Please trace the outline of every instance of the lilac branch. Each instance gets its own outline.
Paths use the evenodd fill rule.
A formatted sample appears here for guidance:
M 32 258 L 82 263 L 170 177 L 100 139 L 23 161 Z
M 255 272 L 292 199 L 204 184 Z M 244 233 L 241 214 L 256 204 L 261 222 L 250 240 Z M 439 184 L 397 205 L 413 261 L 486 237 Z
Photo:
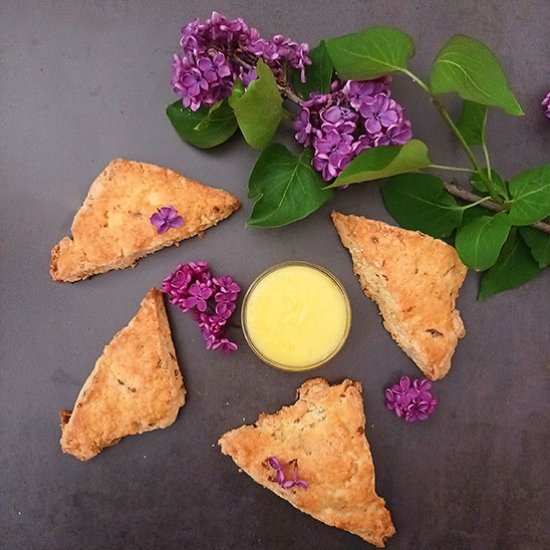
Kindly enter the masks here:
M 479 206 L 480 206 L 494 212 L 500 212 L 506 210 L 503 206 L 490 200 L 486 200 L 482 202 L 483 198 L 451 182 L 445 182 L 444 180 L 443 184 L 448 193 L 459 199 L 469 203 L 474 203 L 479 202 Z M 537 222 L 529 226 L 533 228 L 550 235 L 550 223 L 542 222 Z

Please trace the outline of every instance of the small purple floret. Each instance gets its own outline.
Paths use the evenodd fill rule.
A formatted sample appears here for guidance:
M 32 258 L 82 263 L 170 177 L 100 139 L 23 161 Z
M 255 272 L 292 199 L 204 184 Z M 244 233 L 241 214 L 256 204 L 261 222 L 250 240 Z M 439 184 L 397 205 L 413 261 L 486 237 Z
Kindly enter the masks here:
M 207 304 L 206 300 L 212 295 L 213 291 L 208 285 L 208 283 L 193 283 L 189 288 L 189 297 L 185 301 L 185 309 L 189 310 L 194 308 L 201 312 L 205 312 L 207 308 Z
M 411 383 L 411 379 L 407 376 L 403 376 L 398 383 L 393 385 L 385 390 L 385 395 L 386 407 L 395 413 L 399 418 L 403 418 L 408 422 L 413 422 L 427 419 L 435 409 L 437 401 L 430 391 L 432 385 L 431 381 L 424 379 L 414 379 Z
M 182 226 L 184 222 L 183 217 L 178 214 L 176 209 L 172 206 L 166 206 L 158 209 L 155 213 L 150 216 L 150 221 L 157 229 L 157 234 L 162 234 L 173 228 L 177 228 Z
M 266 458 L 268 463 L 275 471 L 275 480 L 282 488 L 287 489 L 297 486 L 307 490 L 308 486 L 309 486 L 307 481 L 298 479 L 298 462 L 296 458 L 286 463 L 281 463 L 275 456 Z M 288 480 L 285 475 L 285 469 L 287 469 L 292 466 L 292 477 Z
M 239 285 L 229 276 L 213 277 L 206 262 L 191 262 L 178 265 L 174 272 L 163 281 L 162 290 L 167 294 L 169 302 L 175 305 L 183 312 L 191 312 L 194 319 L 198 324 L 207 349 L 213 349 L 225 353 L 229 353 L 237 350 L 237 344 L 229 340 L 226 334 L 227 324 L 236 307 L 236 302 L 241 289 Z
M 221 351 L 223 353 L 229 353 L 238 349 L 236 343 L 229 341 L 226 337 L 216 340 L 212 345 L 212 349 Z

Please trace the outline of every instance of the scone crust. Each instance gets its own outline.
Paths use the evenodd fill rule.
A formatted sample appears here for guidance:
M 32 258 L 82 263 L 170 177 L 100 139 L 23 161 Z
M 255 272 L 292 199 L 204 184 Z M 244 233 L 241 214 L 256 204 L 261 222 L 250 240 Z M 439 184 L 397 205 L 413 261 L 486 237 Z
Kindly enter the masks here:
M 83 460 L 87 460 L 97 455 L 103 448 L 115 444 L 123 437 L 169 426 L 175 421 L 178 411 L 184 404 L 186 392 L 174 349 L 161 291 L 152 288 L 142 302 L 139 311 L 126 327 L 117 333 L 106 347 L 80 392 L 72 411 L 61 411 L 61 446 L 63 451 Z
M 451 367 L 451 359 L 459 339 L 466 334 L 459 312 L 454 305 L 468 270 L 461 261 L 453 247 L 440 240 L 419 232 L 406 230 L 362 217 L 332 212 L 332 219 L 344 246 L 349 250 L 352 257 L 354 271 L 359 278 L 364 293 L 378 304 L 386 328 L 398 344 L 430 379 L 435 380 L 444 377 Z
M 65 236 L 51 251 L 50 274 L 53 280 L 73 282 L 114 269 L 121 269 L 134 265 L 137 260 L 160 249 L 201 233 L 229 216 L 241 206 L 238 198 L 222 190 L 204 186 L 169 169 L 145 163 L 122 159 L 114 159 L 92 184 L 83 204 L 75 216 L 71 229 L 72 237 Z M 159 207 L 172 205 L 184 219 L 183 227 L 173 228 L 162 234 L 157 234 L 157 228 L 151 224 L 149 218 Z
M 262 414 L 254 426 L 244 426 L 228 432 L 219 439 L 221 450 L 258 483 L 269 489 L 298 509 L 329 525 L 348 531 L 379 547 L 383 547 L 385 540 L 395 533 L 390 514 L 385 505 L 385 501 L 376 494 L 374 465 L 366 437 L 361 384 L 347 379 L 337 385 L 330 386 L 326 379 L 316 378 L 305 382 L 298 391 L 299 398 L 295 404 L 284 407 L 275 414 Z M 275 456 L 282 462 L 298 459 L 299 479 L 307 480 L 309 486 L 307 490 L 300 488 L 284 489 L 274 481 L 274 470 L 265 462 L 269 456 Z

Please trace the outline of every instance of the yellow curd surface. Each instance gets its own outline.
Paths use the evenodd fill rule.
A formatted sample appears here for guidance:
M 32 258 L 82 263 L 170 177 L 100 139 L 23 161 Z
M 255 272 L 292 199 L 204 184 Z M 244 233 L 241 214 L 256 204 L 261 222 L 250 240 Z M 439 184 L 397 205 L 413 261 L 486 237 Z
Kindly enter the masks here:
M 321 268 L 307 263 L 294 262 L 276 266 L 263 274 L 250 287 L 243 306 L 243 325 L 246 337 L 253 350 L 265 361 L 277 367 L 293 370 L 304 370 L 318 366 L 332 357 L 342 346 L 349 331 L 351 313 L 348 299 L 342 286 L 333 276 Z

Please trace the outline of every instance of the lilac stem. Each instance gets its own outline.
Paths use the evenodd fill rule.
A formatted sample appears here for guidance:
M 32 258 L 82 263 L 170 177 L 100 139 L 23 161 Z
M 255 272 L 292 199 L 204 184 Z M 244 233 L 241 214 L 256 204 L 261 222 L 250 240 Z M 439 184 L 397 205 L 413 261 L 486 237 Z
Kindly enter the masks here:
M 409 77 L 429 95 L 432 103 L 461 145 L 472 165 L 475 171 L 483 178 L 489 192 L 494 202 L 499 203 L 500 201 L 499 197 L 490 175 L 490 165 L 487 166 L 488 171 L 488 175 L 485 179 L 484 174 L 470 146 L 456 125 L 453 121 L 440 98 L 430 90 L 428 86 L 417 76 L 407 69 L 402 69 L 401 72 Z M 488 152 L 486 156 L 488 163 Z
M 506 209 L 502 206 L 493 201 L 489 200 L 483 201 L 483 198 L 451 182 L 447 182 L 443 182 L 446 191 L 455 197 L 467 202 L 472 203 L 478 202 L 480 206 L 494 212 L 500 212 Z M 550 223 L 542 222 L 537 222 L 529 226 L 533 228 L 550 235 Z

